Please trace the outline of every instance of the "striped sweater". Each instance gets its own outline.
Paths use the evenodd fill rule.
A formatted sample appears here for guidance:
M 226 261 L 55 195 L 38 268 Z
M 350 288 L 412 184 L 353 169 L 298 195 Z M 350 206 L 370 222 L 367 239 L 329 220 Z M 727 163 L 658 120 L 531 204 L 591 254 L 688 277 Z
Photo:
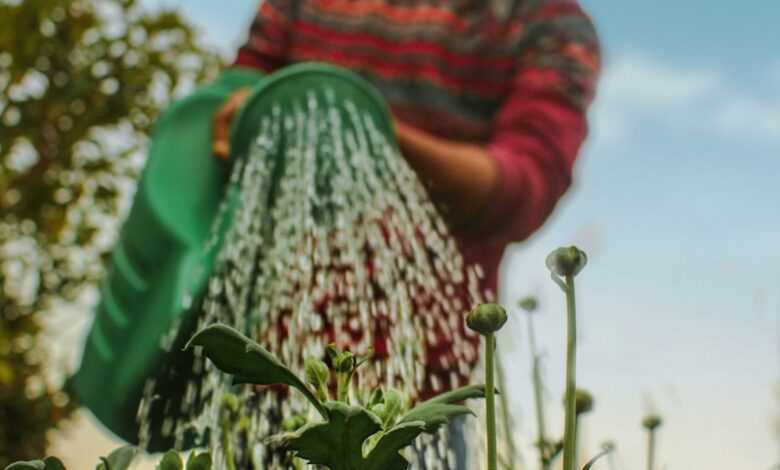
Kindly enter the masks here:
M 575 0 L 264 0 L 260 5 L 246 44 L 239 50 L 235 65 L 271 72 L 292 63 L 308 61 L 329 62 L 356 71 L 380 90 L 396 117 L 436 136 L 485 145 L 499 166 L 500 184 L 481 224 L 481 229 L 469 234 L 456 234 L 466 261 L 481 264 L 486 274 L 485 289 L 496 289 L 498 265 L 508 243 L 523 240 L 540 227 L 570 184 L 575 159 L 586 134 L 586 109 L 592 99 L 600 66 L 599 46 L 594 27 Z

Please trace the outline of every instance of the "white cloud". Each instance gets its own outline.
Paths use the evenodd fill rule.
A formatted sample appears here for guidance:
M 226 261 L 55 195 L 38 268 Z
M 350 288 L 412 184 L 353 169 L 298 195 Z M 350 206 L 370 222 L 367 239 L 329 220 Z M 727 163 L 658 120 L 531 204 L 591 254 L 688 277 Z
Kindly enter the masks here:
M 752 97 L 736 95 L 722 104 L 712 118 L 718 129 L 733 137 L 747 136 L 758 139 L 769 138 L 775 140 L 780 140 L 780 102 L 766 102 Z
M 652 110 L 669 106 L 679 107 L 706 97 L 722 87 L 720 75 L 716 71 L 704 70 L 685 70 L 638 55 L 622 56 L 608 66 L 602 80 L 602 96 L 608 100 L 624 100 L 634 108 Z
M 760 84 L 735 82 L 719 69 L 672 64 L 643 54 L 631 53 L 617 57 L 606 66 L 592 115 L 596 141 L 610 145 L 621 144 L 650 125 L 673 127 L 687 131 L 703 133 L 739 141 L 768 142 L 780 142 L 780 97 L 770 99 L 759 94 Z M 780 61 L 768 70 L 780 79 Z

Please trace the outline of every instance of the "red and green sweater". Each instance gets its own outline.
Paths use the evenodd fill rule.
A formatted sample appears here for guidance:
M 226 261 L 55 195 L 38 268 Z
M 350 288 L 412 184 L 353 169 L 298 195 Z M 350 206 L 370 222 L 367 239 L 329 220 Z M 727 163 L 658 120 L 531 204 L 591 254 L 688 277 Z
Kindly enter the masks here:
M 540 227 L 570 185 L 574 163 L 587 132 L 586 110 L 592 99 L 600 66 L 599 45 L 592 22 L 574 0 L 264 0 L 260 5 L 246 44 L 239 50 L 236 65 L 271 72 L 294 62 L 321 61 L 339 65 L 357 72 L 379 89 L 397 118 L 439 137 L 487 145 L 500 170 L 500 183 L 477 236 L 456 235 L 467 263 L 479 263 L 486 273 L 485 289 L 496 290 L 498 265 L 507 244 L 525 239 Z

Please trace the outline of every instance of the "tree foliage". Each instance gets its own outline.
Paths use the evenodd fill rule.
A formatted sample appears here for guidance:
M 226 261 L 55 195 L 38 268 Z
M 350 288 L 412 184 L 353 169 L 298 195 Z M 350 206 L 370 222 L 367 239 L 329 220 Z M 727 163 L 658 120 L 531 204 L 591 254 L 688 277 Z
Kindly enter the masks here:
M 197 32 L 174 11 L 145 12 L 136 0 L 0 0 L 0 312 L 0 421 L 14 426 L 0 426 L 0 469 L 12 461 L 33 458 L 45 454 L 46 432 L 66 418 L 73 407 L 67 395 L 45 378 L 44 363 L 48 360 L 41 332 L 47 316 L 58 310 L 86 316 L 121 218 L 128 204 L 142 160 L 146 137 L 158 113 L 174 98 L 217 73 L 219 59 L 199 44 Z

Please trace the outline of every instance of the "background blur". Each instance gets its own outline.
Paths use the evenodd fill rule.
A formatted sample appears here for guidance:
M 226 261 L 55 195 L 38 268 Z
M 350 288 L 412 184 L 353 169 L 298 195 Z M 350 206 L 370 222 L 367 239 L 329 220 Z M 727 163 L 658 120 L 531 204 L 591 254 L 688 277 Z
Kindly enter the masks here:
M 577 280 L 582 325 L 578 383 L 595 394 L 595 411 L 586 417 L 584 450 L 592 454 L 606 439 L 617 442 L 617 469 L 643 468 L 645 439 L 640 423 L 643 416 L 654 411 L 665 417 L 658 448 L 660 469 L 765 470 L 780 461 L 780 214 L 780 43 L 777 28 L 780 6 L 776 0 L 755 0 L 748 5 L 717 0 L 635 2 L 581 0 L 600 30 L 607 60 L 592 115 L 592 135 L 580 159 L 576 184 L 544 228 L 527 242 L 510 249 L 504 261 L 501 301 L 516 311 L 498 343 L 508 366 L 514 417 L 529 443 L 533 435 L 532 393 L 525 321 L 515 304 L 521 296 L 539 295 L 542 309 L 536 323 L 539 343 L 544 347 L 550 423 L 562 423 L 564 327 L 563 297 L 547 275 L 543 257 L 556 246 L 575 243 L 589 253 L 590 265 Z M 216 48 L 228 62 L 245 34 L 256 5 L 254 1 L 148 0 L 141 2 L 150 9 L 175 7 L 198 28 L 198 42 Z M 91 466 L 115 444 L 83 416 L 56 437 L 53 453 L 66 456 L 73 469 Z M 63 309 L 48 322 L 62 340 L 55 364 L 74 363 L 76 346 L 90 320 L 83 311 Z M 549 433 L 559 435 L 563 426 L 554 426 Z

